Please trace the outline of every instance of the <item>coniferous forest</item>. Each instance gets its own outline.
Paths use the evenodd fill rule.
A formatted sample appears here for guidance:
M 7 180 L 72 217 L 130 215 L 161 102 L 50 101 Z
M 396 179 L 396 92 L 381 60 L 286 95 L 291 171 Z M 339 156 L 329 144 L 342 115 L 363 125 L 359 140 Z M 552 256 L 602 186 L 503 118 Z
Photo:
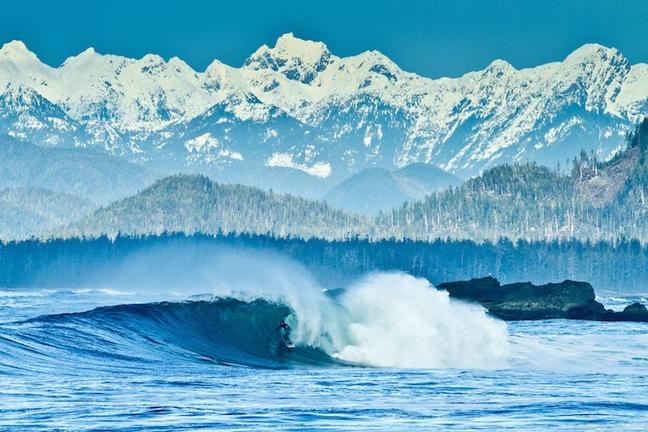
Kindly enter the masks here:
M 599 292 L 648 292 L 648 248 L 637 241 L 598 242 L 562 241 L 511 241 L 504 239 L 494 242 L 451 241 L 437 240 L 430 242 L 407 240 L 383 240 L 374 242 L 363 239 L 350 239 L 343 241 L 329 241 L 318 239 L 279 238 L 262 235 L 221 234 L 217 236 L 173 234 L 150 236 L 60 240 L 11 242 L 0 246 L 0 285 L 9 287 L 40 286 L 70 287 L 83 285 L 97 279 L 108 279 L 126 264 L 133 264 L 141 253 L 154 250 L 153 261 L 139 270 L 142 278 L 152 269 L 192 262 L 197 259 L 209 260 L 211 248 L 222 246 L 232 250 L 257 250 L 277 252 L 290 257 L 307 267 L 326 288 L 333 288 L 369 271 L 404 271 L 413 275 L 427 278 L 434 284 L 450 281 L 492 275 L 503 282 L 526 281 L 541 283 L 569 279 L 590 281 Z
M 503 165 L 492 169 L 452 190 L 432 195 L 425 200 L 413 202 L 379 217 L 376 225 L 381 237 L 407 238 L 425 240 L 443 238 L 497 241 L 501 236 L 515 241 L 520 239 L 531 240 L 578 239 L 583 241 L 616 240 L 620 238 L 633 238 L 645 243 L 648 239 L 648 119 L 644 119 L 628 138 L 628 147 L 606 162 L 600 162 L 595 155 L 581 152 L 580 156 L 571 161 L 572 167 L 567 175 L 562 168 L 551 169 L 534 164 Z

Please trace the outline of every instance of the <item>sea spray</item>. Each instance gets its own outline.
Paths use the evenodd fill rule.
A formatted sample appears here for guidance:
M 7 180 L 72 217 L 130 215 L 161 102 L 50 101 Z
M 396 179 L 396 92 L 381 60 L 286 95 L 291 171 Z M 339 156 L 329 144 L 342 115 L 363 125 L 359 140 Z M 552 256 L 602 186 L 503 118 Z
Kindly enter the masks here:
M 488 317 L 482 308 L 450 300 L 447 293 L 436 290 L 424 279 L 418 279 L 404 273 L 380 273 L 370 275 L 354 286 L 342 297 L 341 302 L 348 319 L 348 336 L 352 342 L 334 355 L 339 359 L 376 366 L 414 368 L 493 368 L 505 365 L 508 354 L 507 331 L 504 323 Z
M 446 292 L 437 290 L 425 279 L 413 277 L 404 273 L 371 273 L 345 289 L 346 293 L 337 299 L 324 295 L 323 290 L 307 269 L 292 260 L 276 254 L 238 251 L 234 253 L 223 251 L 210 269 L 219 269 L 210 281 L 210 291 L 219 296 L 233 296 L 240 299 L 262 299 L 287 305 L 293 313 L 286 319 L 293 328 L 292 337 L 295 344 L 321 349 L 337 359 L 369 366 L 412 368 L 495 368 L 505 366 L 508 355 L 508 342 L 506 324 L 488 316 L 482 307 L 451 300 Z

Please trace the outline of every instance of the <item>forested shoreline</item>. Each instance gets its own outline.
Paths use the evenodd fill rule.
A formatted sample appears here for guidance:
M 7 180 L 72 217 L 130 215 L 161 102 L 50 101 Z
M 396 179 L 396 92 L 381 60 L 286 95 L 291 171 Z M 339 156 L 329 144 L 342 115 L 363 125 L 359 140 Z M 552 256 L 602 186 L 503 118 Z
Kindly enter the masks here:
M 147 268 L 140 269 L 143 274 L 163 268 L 178 258 L 190 262 L 192 257 L 208 258 L 212 247 L 226 247 L 232 250 L 256 250 L 271 251 L 290 257 L 307 267 L 326 288 L 333 288 L 371 271 L 401 271 L 429 279 L 433 284 L 492 275 L 504 283 L 523 281 L 538 283 L 554 282 L 569 279 L 590 282 L 598 292 L 611 291 L 625 293 L 648 292 L 648 248 L 637 241 L 621 240 L 615 242 L 543 241 L 534 242 L 524 241 L 513 242 L 503 239 L 496 242 L 450 241 L 438 239 L 430 242 L 406 240 L 389 240 L 371 241 L 359 238 L 340 241 L 329 241 L 317 239 L 280 238 L 262 235 L 232 234 L 204 235 L 165 234 L 157 236 L 148 236 L 84 239 L 10 242 L 0 245 L 0 287 L 74 287 L 112 275 L 139 254 L 154 251 L 154 263 Z

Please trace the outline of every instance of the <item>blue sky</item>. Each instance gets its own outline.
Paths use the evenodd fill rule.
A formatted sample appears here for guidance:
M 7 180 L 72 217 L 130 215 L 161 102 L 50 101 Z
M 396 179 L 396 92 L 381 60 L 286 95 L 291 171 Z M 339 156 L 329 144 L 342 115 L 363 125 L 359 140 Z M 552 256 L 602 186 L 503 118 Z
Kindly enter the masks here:
M 559 0 L 512 1 L 492 0 L 416 1 L 409 0 L 337 1 L 296 1 L 242 0 L 230 2 L 199 0 L 170 1 L 160 0 L 64 1 L 0 0 L 0 43 L 20 38 L 47 63 L 54 65 L 90 46 L 101 52 L 137 57 L 153 52 L 167 58 L 177 55 L 200 71 L 215 58 L 238 67 L 261 43 L 272 45 L 280 34 L 292 31 L 298 37 L 324 41 L 335 54 L 348 56 L 371 48 L 383 52 L 407 70 L 431 77 L 455 76 L 484 67 L 496 58 L 503 58 L 519 68 L 561 59 L 583 43 L 594 42 L 619 48 L 632 63 L 648 61 L 648 0 Z

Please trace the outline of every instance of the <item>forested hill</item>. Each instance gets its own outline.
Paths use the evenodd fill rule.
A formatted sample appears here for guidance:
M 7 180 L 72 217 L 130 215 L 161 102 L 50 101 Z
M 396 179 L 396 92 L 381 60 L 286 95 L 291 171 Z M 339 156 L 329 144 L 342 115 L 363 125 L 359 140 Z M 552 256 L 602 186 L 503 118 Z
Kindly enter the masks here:
M 570 175 L 533 164 L 507 165 L 496 167 L 452 190 L 430 196 L 425 200 L 409 203 L 378 218 L 376 231 L 379 236 L 428 240 L 439 238 L 482 240 L 496 240 L 500 238 L 541 240 L 574 238 L 593 241 L 618 239 L 624 237 L 648 242 L 648 120 L 644 120 L 629 138 L 628 147 L 604 164 L 584 153 L 574 161 Z
M 217 184 L 206 177 L 198 175 L 178 175 L 162 179 L 140 193 L 100 209 L 93 214 L 65 228 L 56 234 L 65 237 L 96 237 L 102 235 L 114 236 L 118 234 L 130 235 L 160 234 L 165 232 L 202 233 L 208 234 L 225 233 L 236 233 L 269 234 L 280 237 L 288 237 L 338 239 L 359 235 L 364 236 L 370 234 L 371 221 L 360 216 L 352 215 L 329 207 L 323 203 L 270 192 L 246 186 Z
M 421 239 L 448 238 L 483 240 L 503 237 L 516 238 L 549 238 L 569 234 L 571 213 L 575 205 L 573 181 L 546 168 L 531 164 L 509 166 L 505 165 L 489 170 L 481 176 L 470 180 L 461 187 L 442 193 L 433 195 L 422 201 L 413 202 L 380 217 L 378 223 L 382 228 L 385 236 L 406 237 Z

